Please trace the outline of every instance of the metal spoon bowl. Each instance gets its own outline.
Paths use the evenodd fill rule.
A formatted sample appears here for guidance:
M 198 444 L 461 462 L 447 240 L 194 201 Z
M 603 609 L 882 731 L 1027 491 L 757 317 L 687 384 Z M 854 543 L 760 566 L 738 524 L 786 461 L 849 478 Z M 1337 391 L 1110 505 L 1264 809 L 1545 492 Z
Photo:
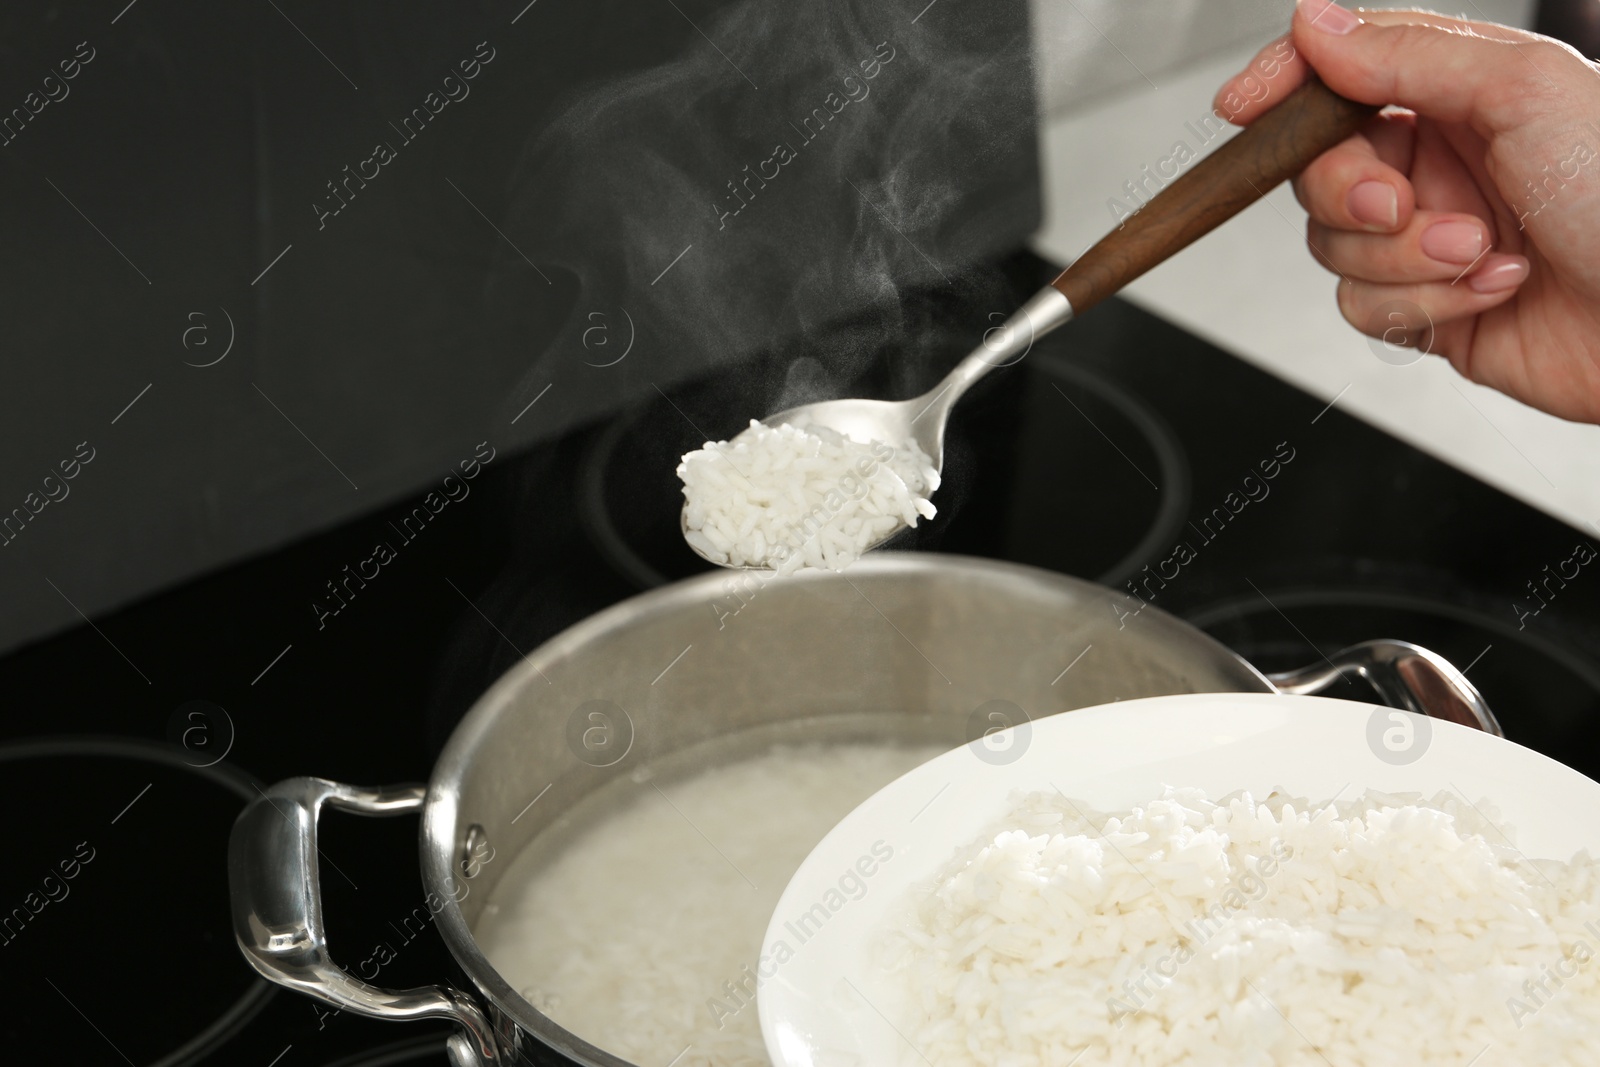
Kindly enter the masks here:
M 1053 287 L 1044 287 L 1002 325 L 987 332 L 982 342 L 929 392 L 905 401 L 842 399 L 797 406 L 769 416 L 761 421 L 770 428 L 788 424 L 803 430 L 815 426 L 827 428 L 859 443 L 883 442 L 894 448 L 913 441 L 930 459 L 934 471 L 943 473 L 945 429 L 953 406 L 973 385 L 993 368 L 1008 366 L 1025 356 L 1039 337 L 1072 319 L 1072 306 L 1066 297 Z M 691 542 L 690 547 L 705 560 L 735 569 L 767 571 L 771 568 L 738 567 L 713 559 Z M 907 527 L 902 523 L 868 546 L 868 551 L 881 546 Z M 687 502 L 680 515 L 680 529 L 688 538 Z

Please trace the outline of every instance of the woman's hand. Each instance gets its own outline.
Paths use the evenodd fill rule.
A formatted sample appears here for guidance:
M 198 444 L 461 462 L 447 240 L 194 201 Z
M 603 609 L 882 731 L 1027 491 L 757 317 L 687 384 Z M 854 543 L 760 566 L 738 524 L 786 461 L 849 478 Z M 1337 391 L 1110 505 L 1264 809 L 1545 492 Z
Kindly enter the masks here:
M 1399 322 L 1384 306 L 1419 306 L 1434 326 L 1429 351 L 1445 356 L 1462 375 L 1566 419 L 1600 423 L 1600 71 L 1564 44 L 1524 31 L 1412 11 L 1352 12 L 1323 0 L 1300 0 L 1289 37 L 1295 55 L 1285 63 L 1282 40 L 1264 48 L 1261 59 L 1217 93 L 1218 111 L 1246 125 L 1315 71 L 1330 88 L 1356 101 L 1410 109 L 1379 115 L 1363 133 L 1322 155 L 1295 183 L 1296 195 L 1309 213 L 1308 242 L 1319 260 L 1341 276 L 1337 300 L 1345 319 L 1363 332 L 1380 338 L 1400 324 L 1418 335 L 1427 322 Z

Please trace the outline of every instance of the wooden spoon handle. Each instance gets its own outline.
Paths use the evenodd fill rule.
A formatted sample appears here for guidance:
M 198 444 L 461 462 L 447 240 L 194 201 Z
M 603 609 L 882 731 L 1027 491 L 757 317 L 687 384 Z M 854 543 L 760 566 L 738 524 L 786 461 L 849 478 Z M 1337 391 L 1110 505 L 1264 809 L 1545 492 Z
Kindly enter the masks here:
M 1357 132 L 1380 109 L 1343 98 L 1313 78 L 1162 190 L 1073 263 L 1051 284 L 1069 300 L 1076 315 L 1085 311 L 1257 201 L 1283 181 L 1300 173 L 1318 156 Z

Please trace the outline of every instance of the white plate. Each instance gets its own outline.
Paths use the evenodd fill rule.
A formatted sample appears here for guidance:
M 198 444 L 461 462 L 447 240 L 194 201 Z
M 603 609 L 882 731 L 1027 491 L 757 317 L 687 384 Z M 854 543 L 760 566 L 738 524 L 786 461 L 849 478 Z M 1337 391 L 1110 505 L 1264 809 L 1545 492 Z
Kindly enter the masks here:
M 1152 800 L 1164 785 L 1200 788 L 1213 798 L 1245 788 L 1262 795 L 1276 788 L 1314 800 L 1357 797 L 1367 789 L 1432 794 L 1451 788 L 1474 803 L 1489 798 L 1515 830 L 1517 846 L 1529 857 L 1567 860 L 1583 848 L 1600 854 L 1600 784 L 1536 752 L 1466 727 L 1343 700 L 1265 694 L 1202 694 L 1150 698 L 1073 711 L 1015 728 L 941 755 L 884 787 L 839 823 L 806 858 L 780 899 L 763 943 L 758 1000 L 763 1035 L 774 1067 L 881 1067 L 918 1059 L 891 1023 L 899 1011 L 895 991 L 871 964 L 870 949 L 913 884 L 932 875 L 953 853 L 1006 813 L 1013 792 L 1059 789 L 1102 810 L 1123 809 Z

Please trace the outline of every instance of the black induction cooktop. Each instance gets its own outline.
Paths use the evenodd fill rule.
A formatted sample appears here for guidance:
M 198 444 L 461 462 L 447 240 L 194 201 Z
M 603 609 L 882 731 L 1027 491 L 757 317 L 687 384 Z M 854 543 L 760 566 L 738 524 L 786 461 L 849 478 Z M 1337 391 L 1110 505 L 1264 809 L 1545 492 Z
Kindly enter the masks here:
M 489 454 L 468 490 L 420 527 L 405 526 L 413 500 L 147 600 L 0 659 L 0 686 L 9 706 L 0 741 L 0 788 L 11 816 L 0 890 L 0 1041 L 13 1056 L 48 1054 L 80 1065 L 318 1067 L 444 1062 L 442 1026 L 385 1024 L 334 1011 L 256 979 L 232 943 L 223 855 L 232 818 L 263 783 L 302 773 L 372 784 L 426 779 L 434 753 L 473 699 L 525 652 L 576 620 L 633 593 L 705 568 L 678 537 L 677 456 L 709 435 L 736 433 L 749 415 L 837 390 L 855 395 L 912 396 L 960 356 L 994 296 L 908 296 L 937 358 L 876 352 L 853 381 L 827 380 L 803 348 L 774 353 L 666 393 L 526 454 Z M 1125 303 L 1113 301 L 1040 343 L 1023 362 L 992 374 L 963 402 L 950 436 L 938 514 L 895 547 L 998 557 L 1098 580 L 1196 623 L 1267 671 L 1304 665 L 1338 648 L 1377 636 L 1415 640 L 1466 669 L 1514 739 L 1600 777 L 1600 568 L 1572 566 L 1594 540 Z M 326 908 L 334 952 L 350 965 L 381 956 L 384 983 L 396 988 L 447 978 L 451 963 L 436 934 L 406 921 L 422 898 L 412 820 L 354 820 L 334 813 L 323 824 Z M 1019 254 L 1002 265 L 1016 301 L 1049 276 L 1047 264 Z M 392 558 L 372 563 L 377 543 L 393 545 Z

